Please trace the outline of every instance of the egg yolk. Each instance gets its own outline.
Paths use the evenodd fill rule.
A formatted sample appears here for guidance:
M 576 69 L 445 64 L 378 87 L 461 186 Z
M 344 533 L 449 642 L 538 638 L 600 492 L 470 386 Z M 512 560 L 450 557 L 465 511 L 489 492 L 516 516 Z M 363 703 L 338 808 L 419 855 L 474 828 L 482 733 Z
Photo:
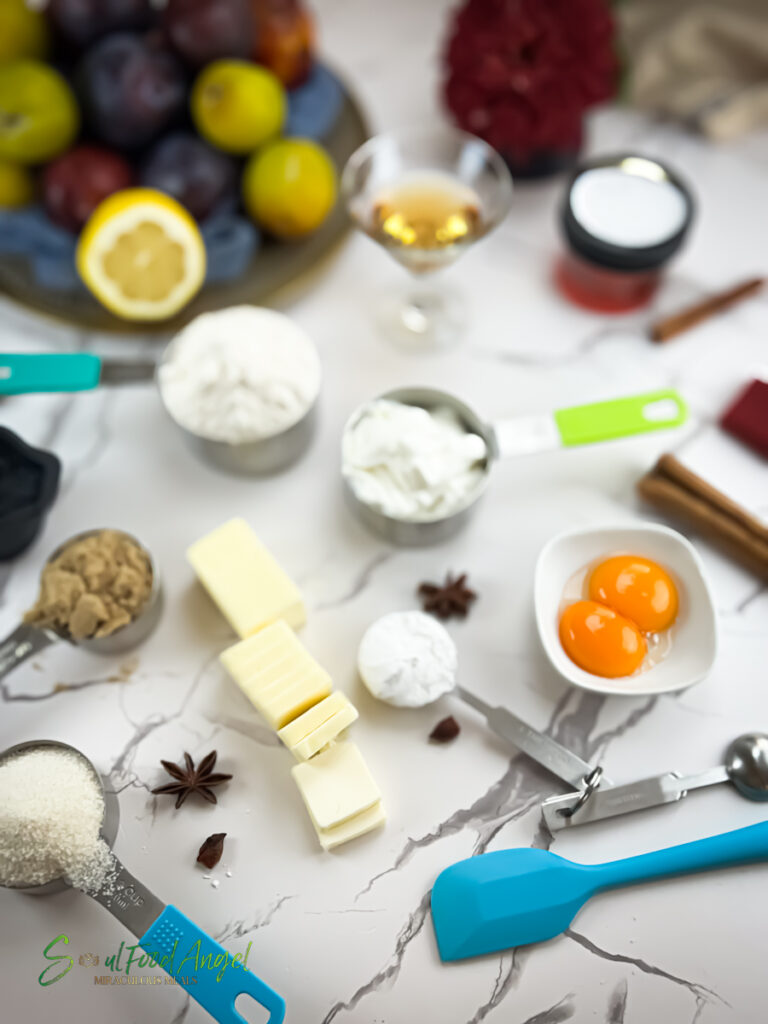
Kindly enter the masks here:
M 595 675 L 612 678 L 632 675 L 640 666 L 646 654 L 646 641 L 635 624 L 612 609 L 593 601 L 581 600 L 567 607 L 561 617 L 559 627 L 560 640 L 569 658 L 583 669 Z
M 592 572 L 589 583 L 589 596 L 592 600 L 606 605 L 632 620 L 643 633 L 654 633 L 666 629 L 673 623 L 677 615 L 679 603 L 677 589 L 669 574 L 656 562 L 637 556 L 614 556 L 599 564 Z

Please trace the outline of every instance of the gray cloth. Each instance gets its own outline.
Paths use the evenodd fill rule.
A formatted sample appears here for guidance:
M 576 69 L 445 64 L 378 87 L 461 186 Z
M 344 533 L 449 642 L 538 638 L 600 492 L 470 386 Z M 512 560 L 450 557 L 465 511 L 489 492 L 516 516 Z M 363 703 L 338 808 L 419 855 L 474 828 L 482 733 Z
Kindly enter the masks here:
M 736 137 L 768 122 L 768 0 L 626 0 L 615 7 L 623 43 L 629 59 L 629 100 L 633 105 L 686 121 L 714 139 L 723 140 Z

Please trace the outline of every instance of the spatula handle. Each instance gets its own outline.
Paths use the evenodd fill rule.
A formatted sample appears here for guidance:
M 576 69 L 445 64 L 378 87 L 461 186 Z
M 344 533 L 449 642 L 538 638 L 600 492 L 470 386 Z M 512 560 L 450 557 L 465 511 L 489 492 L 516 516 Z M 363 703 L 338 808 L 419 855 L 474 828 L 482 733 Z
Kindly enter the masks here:
M 768 821 L 696 841 L 597 866 L 597 889 L 618 887 L 648 880 L 768 860 Z

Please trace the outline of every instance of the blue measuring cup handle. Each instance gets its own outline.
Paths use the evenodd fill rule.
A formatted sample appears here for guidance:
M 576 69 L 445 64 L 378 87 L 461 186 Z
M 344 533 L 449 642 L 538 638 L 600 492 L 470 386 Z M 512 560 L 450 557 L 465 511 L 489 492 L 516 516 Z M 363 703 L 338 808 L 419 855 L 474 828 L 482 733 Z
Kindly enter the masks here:
M 247 994 L 269 1012 L 269 1024 L 281 1024 L 285 1015 L 285 1002 L 280 996 L 253 973 L 238 966 L 228 965 L 221 978 L 217 980 L 218 969 L 206 966 L 187 970 L 182 963 L 183 958 L 188 957 L 199 942 L 199 958 L 208 958 L 207 963 L 212 965 L 217 957 L 225 956 L 231 958 L 221 945 L 209 936 L 175 907 L 168 905 L 139 941 L 139 945 L 157 961 L 171 976 L 194 977 L 197 983 L 184 986 L 188 994 L 207 1010 L 219 1024 L 248 1024 L 235 1007 L 235 1000 L 242 994 Z M 160 961 L 160 957 L 169 957 L 167 966 Z M 169 960 L 176 949 L 173 963 Z

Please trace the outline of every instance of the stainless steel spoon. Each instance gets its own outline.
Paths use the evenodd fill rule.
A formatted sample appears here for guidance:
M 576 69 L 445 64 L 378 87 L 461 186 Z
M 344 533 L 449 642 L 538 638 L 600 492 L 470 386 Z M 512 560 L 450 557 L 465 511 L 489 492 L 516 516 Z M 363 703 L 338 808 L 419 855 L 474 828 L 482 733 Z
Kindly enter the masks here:
M 53 643 L 63 640 L 92 652 L 109 656 L 132 649 L 148 637 L 158 623 L 162 607 L 162 592 L 158 569 L 151 555 L 139 541 L 123 531 L 112 531 L 122 533 L 148 555 L 152 575 L 152 588 L 147 602 L 133 621 L 106 637 L 75 639 L 68 633 L 21 623 L 0 644 L 0 681 L 21 663 Z M 76 535 L 58 547 L 49 557 L 47 563 L 54 561 L 66 547 L 75 542 L 104 531 L 96 528 Z
M 573 793 L 548 799 L 542 805 L 543 818 L 551 832 L 677 801 L 686 796 L 691 790 L 730 781 L 742 796 L 753 801 L 768 801 L 768 734 L 748 733 L 738 737 L 727 748 L 723 765 L 695 775 L 684 776 L 676 772 L 670 772 L 625 785 L 596 790 L 583 800 L 581 793 Z
M 165 904 L 127 870 L 113 853 L 115 876 L 103 891 L 87 894 L 104 907 L 138 939 L 137 945 L 172 977 L 195 978 L 193 983 L 185 986 L 189 995 L 199 1003 L 221 1024 L 247 1024 L 235 1007 L 235 1001 L 242 993 L 250 996 L 270 1013 L 268 1024 L 281 1024 L 285 1014 L 285 1001 L 260 979 L 233 959 L 225 949 L 173 906 Z M 14 745 L 0 753 L 0 765 L 12 757 L 38 749 L 57 749 L 74 753 L 87 764 L 98 784 L 104 799 L 104 813 L 100 835 L 111 849 L 115 840 L 119 824 L 119 804 L 115 794 L 105 789 L 103 780 L 89 759 L 76 748 L 61 742 L 49 740 L 36 740 Z M 1 886 L 32 895 L 45 895 L 70 888 L 63 876 L 41 885 L 27 886 Z

